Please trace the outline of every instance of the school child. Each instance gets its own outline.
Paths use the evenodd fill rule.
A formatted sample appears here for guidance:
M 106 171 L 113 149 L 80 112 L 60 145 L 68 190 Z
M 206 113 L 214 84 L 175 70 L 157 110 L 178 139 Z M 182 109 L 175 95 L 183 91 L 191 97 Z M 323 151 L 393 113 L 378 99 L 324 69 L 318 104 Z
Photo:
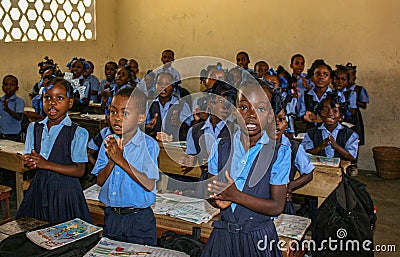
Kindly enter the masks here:
M 280 96 L 274 97 L 277 101 L 272 100 L 272 106 L 274 110 L 275 116 L 275 132 L 273 138 L 278 142 L 291 148 L 291 167 L 289 177 L 289 182 L 287 186 L 287 195 L 285 208 L 283 213 L 296 215 L 292 200 L 292 192 L 297 189 L 303 187 L 311 181 L 313 177 L 313 173 L 314 167 L 307 156 L 305 151 L 303 147 L 299 142 L 295 140 L 291 140 L 284 135 L 286 131 L 288 126 L 287 118 L 285 110 L 285 104 L 280 101 Z M 294 179 L 297 171 L 299 171 L 300 175 L 297 179 Z
M 298 92 L 299 97 L 304 94 L 305 91 L 313 89 L 313 85 L 307 81 L 306 76 L 307 74 L 303 73 L 305 65 L 305 59 L 303 55 L 301 54 L 296 54 L 291 57 L 290 67 L 292 70 L 292 81 L 295 85 L 296 88 Z
M 146 97 L 142 91 L 131 88 L 125 88 L 115 94 L 110 105 L 110 126 L 115 134 L 107 137 L 101 147 L 97 161 L 92 173 L 97 176 L 97 184 L 102 187 L 98 199 L 107 206 L 104 211 L 105 215 L 105 224 L 103 235 L 111 239 L 115 240 L 155 246 L 157 242 L 155 217 L 150 205 L 155 204 L 156 192 L 156 182 L 159 178 L 157 160 L 159 152 L 159 147 L 156 141 L 142 132 L 138 127 L 146 120 Z
M 100 102 L 103 102 L 105 98 L 106 99 L 111 96 L 111 89 L 115 87 L 116 86 L 115 77 L 118 67 L 117 63 L 113 62 L 114 61 L 110 61 L 105 64 L 105 69 L 104 71 L 106 78 L 100 82 L 99 89 L 99 98 Z
M 161 141 L 167 140 L 168 141 L 185 141 L 188 130 L 191 123 L 192 115 L 189 105 L 185 102 L 180 100 L 175 96 L 173 94 L 173 76 L 169 73 L 159 73 L 156 78 L 156 89 L 157 97 L 151 104 L 146 121 L 146 133 Z
M 127 65 L 131 67 L 131 73 L 132 71 L 131 77 L 131 81 L 133 86 L 137 86 L 140 81 L 140 80 L 137 76 L 137 75 L 139 72 L 139 65 L 137 61 L 133 59 L 129 59 L 131 60 L 128 60 Z
M 19 97 L 15 94 L 18 89 L 18 79 L 13 75 L 7 75 L 3 78 L 2 85 L 2 89 L 5 94 L 0 99 L 0 139 L 6 139 L 21 142 L 21 125 L 22 119 L 24 112 L 24 103 L 23 99 Z
M 244 69 L 243 73 L 242 74 L 242 80 L 245 81 L 246 81 L 256 76 L 254 70 L 253 70 L 248 66 L 250 62 L 250 60 L 249 56 L 247 52 L 242 51 L 236 54 L 236 64 L 240 67 Z
M 235 67 L 231 69 L 230 69 L 228 73 L 229 73 L 231 78 L 231 82 L 230 83 L 237 88 L 242 84 L 242 75 L 243 69 L 239 67 Z
M 356 105 L 357 107 L 355 111 L 354 117 L 356 125 L 356 129 L 360 140 L 359 145 L 364 145 L 365 143 L 365 138 L 364 125 L 360 108 L 365 109 L 367 108 L 367 104 L 369 103 L 369 96 L 367 90 L 363 87 L 359 85 L 356 84 L 356 80 L 357 66 L 350 64 L 352 63 L 347 63 L 346 66 L 348 69 L 350 76 L 349 86 L 348 90 L 355 91 L 356 93 Z
M 206 121 L 200 122 L 189 129 L 186 140 L 186 158 L 183 167 L 183 172 L 189 172 L 196 162 L 200 165 L 202 172 L 199 181 L 205 180 L 208 178 L 207 165 L 207 160 L 213 144 L 218 138 L 227 137 L 234 133 L 236 129 L 235 124 L 227 120 L 231 113 L 236 100 L 236 89 L 225 82 L 221 81 L 216 81 L 208 97 L 208 111 L 210 114 Z
M 258 61 L 254 66 L 254 71 L 257 76 L 255 77 L 259 78 L 263 78 L 267 73 L 269 69 L 269 66 L 267 62 L 263 61 Z
M 130 66 L 126 65 L 126 66 L 119 68 L 116 73 L 115 78 L 115 86 L 112 88 L 110 88 L 110 92 L 106 94 L 103 95 L 108 95 L 108 98 L 103 97 L 101 105 L 101 109 L 105 111 L 106 115 L 110 114 L 109 113 L 108 109 L 107 109 L 110 104 L 112 100 L 112 96 L 116 94 L 119 91 L 125 88 L 132 87 L 131 80 L 131 76 L 132 72 Z
M 336 65 L 336 69 L 334 72 L 334 77 L 333 81 L 334 91 L 342 100 L 346 105 L 347 109 L 346 113 L 343 115 L 345 116 L 344 121 L 346 121 L 355 125 L 353 120 L 352 117 L 353 117 L 355 113 L 355 109 L 357 108 L 356 103 L 356 93 L 352 91 L 347 89 L 349 86 L 350 75 L 347 68 L 345 66 L 341 65 Z
M 156 96 L 155 79 L 155 74 L 152 70 L 148 70 L 146 73 L 146 74 L 142 80 L 137 84 L 137 88 L 144 92 L 147 97 L 148 100 L 154 100 Z
M 305 123 L 308 128 L 316 127 L 322 122 L 320 118 L 316 113 L 316 109 L 319 103 L 326 97 L 329 92 L 333 90 L 329 87 L 332 82 L 333 76 L 333 72 L 331 67 L 322 60 L 316 63 L 314 67 L 312 79 L 315 85 L 313 89 L 305 91 L 300 97 L 298 105 L 298 117 L 302 118 Z M 302 130 L 297 132 L 303 132 Z
M 32 100 L 32 98 L 39 94 L 39 91 L 41 87 L 43 75 L 44 71 L 47 70 L 48 67 L 55 67 L 58 65 L 54 63 L 54 61 L 47 56 L 45 56 L 43 61 L 38 63 L 39 70 L 39 74 L 41 79 L 40 81 L 35 83 L 33 87 L 31 92 L 29 94 Z
M 83 73 L 89 68 L 89 64 L 84 60 L 86 59 L 74 57 L 66 66 L 69 68 L 72 75 L 72 79 L 67 76 L 65 77 L 72 85 L 74 89 L 74 100 L 73 111 L 78 111 L 83 113 L 87 113 L 87 111 L 90 99 L 90 95 L 91 87 L 90 82 L 85 79 Z
M 99 89 L 99 81 L 97 77 L 93 75 L 94 69 L 94 64 L 90 61 L 86 61 L 88 65 L 88 67 L 83 73 L 84 79 L 89 82 L 90 86 L 90 93 L 89 91 L 90 96 L 90 100 L 94 102 L 97 102 L 98 100 L 97 95 L 98 97 Z
M 219 220 L 213 222 L 213 230 L 201 256 L 283 256 L 277 246 L 278 236 L 271 216 L 278 216 L 284 209 L 287 190 L 286 185 L 289 181 L 290 161 L 290 148 L 284 145 L 276 144 L 269 138 L 266 131 L 274 118 L 269 103 L 272 94 L 268 88 L 262 88 L 258 85 L 249 84 L 239 89 L 237 107 L 241 118 L 239 131 L 234 134 L 232 142 L 228 139 L 219 139 L 212 148 L 208 163 L 209 173 L 215 175 L 213 182 L 208 185 L 208 190 L 211 194 L 211 201 L 221 209 L 221 215 Z M 262 241 L 262 249 L 258 247 Z M 222 181 L 226 178 L 226 182 Z
M 169 73 L 172 75 L 173 79 L 173 83 L 175 83 L 180 84 L 181 78 L 181 76 L 179 72 L 172 66 L 172 62 L 175 60 L 174 55 L 174 51 L 170 50 L 171 49 L 167 49 L 162 52 L 161 59 L 163 65 L 161 69 L 157 69 L 155 73 L 156 73 L 156 76 L 161 73 Z M 180 97 L 179 94 L 178 97 Z
M 343 115 L 345 111 L 340 99 L 336 94 L 329 94 L 321 101 L 319 110 L 323 123 L 321 126 L 312 128 L 308 130 L 302 142 L 302 144 L 306 152 L 316 155 L 339 158 L 342 160 L 347 160 L 352 162 L 356 161 L 358 150 L 358 134 L 340 123 L 340 120 L 343 119 Z
M 25 217 L 31 217 L 50 222 L 61 222 L 70 220 L 76 218 L 80 218 L 88 222 L 92 221 L 86 201 L 83 194 L 79 179 L 85 172 L 85 166 L 87 159 L 86 147 L 89 133 L 83 128 L 72 122 L 67 113 L 74 103 L 72 86 L 69 82 L 61 78 L 54 78 L 47 83 L 43 98 L 44 110 L 47 116 L 43 121 L 32 123 L 28 127 L 23 160 L 25 165 L 30 169 L 36 169 L 35 175 L 16 214 L 16 218 Z
M 118 61 L 118 68 L 121 68 L 127 65 L 128 61 L 128 59 L 124 58 L 120 58 Z

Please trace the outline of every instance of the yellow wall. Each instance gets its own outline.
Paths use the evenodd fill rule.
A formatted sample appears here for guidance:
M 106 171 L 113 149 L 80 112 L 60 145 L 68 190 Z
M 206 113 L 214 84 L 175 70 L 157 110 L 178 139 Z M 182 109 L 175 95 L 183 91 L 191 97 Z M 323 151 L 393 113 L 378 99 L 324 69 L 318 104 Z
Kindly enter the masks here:
M 306 56 L 306 68 L 314 59 L 323 58 L 332 66 L 350 61 L 359 67 L 358 83 L 366 87 L 370 95 L 371 102 L 363 115 L 366 128 L 367 145 L 361 147 L 359 164 L 361 168 L 375 169 L 372 157 L 372 147 L 378 145 L 400 145 L 399 128 L 400 108 L 396 103 L 400 96 L 398 85 L 400 78 L 399 70 L 400 30 L 400 2 L 395 0 L 343 0 L 329 1 L 309 0 L 305 1 L 289 0 L 244 0 L 240 1 L 224 0 L 213 1 L 195 0 L 177 0 L 173 1 L 157 0 L 147 1 L 119 0 L 117 8 L 119 29 L 118 34 L 119 55 L 133 56 L 138 58 L 142 70 L 159 66 L 161 50 L 168 48 L 174 49 L 176 58 L 200 55 L 214 56 L 234 61 L 235 55 L 240 49 L 249 52 L 252 65 L 259 60 L 266 60 L 271 66 L 276 67 L 281 64 L 288 69 L 291 55 L 298 52 Z
M 363 113 L 366 129 L 367 145 L 360 149 L 360 167 L 374 169 L 371 148 L 376 145 L 400 145 L 399 128 L 400 107 L 396 105 L 400 92 L 397 87 L 400 80 L 399 68 L 400 32 L 400 2 L 395 0 L 343 0 L 329 1 L 309 0 L 305 1 L 289 0 L 236 0 L 173 0 L 97 0 L 97 40 L 77 43 L 0 43 L 0 54 L 3 64 L 0 68 L 0 74 L 13 73 L 20 78 L 21 84 L 20 94 L 28 101 L 27 94 L 38 77 L 36 64 L 47 54 L 63 67 L 73 56 L 81 56 L 94 61 L 96 68 L 95 75 L 103 79 L 103 64 L 109 60 L 116 60 L 121 56 L 138 59 L 142 75 L 147 69 L 154 69 L 161 64 L 160 57 L 162 50 L 169 48 L 174 49 L 176 58 L 203 55 L 213 56 L 233 61 L 238 51 L 246 50 L 250 55 L 252 65 L 259 60 L 266 60 L 271 66 L 276 67 L 281 64 L 288 68 L 290 56 L 295 53 L 302 53 L 306 58 L 306 68 L 317 58 L 323 58 L 332 66 L 350 61 L 359 67 L 358 82 L 367 88 L 372 102 Z

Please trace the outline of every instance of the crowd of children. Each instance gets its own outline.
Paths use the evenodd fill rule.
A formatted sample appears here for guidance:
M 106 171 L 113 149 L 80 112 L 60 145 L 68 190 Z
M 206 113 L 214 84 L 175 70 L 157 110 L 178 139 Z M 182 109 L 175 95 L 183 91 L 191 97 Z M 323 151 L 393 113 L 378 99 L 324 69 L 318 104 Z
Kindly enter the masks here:
M 17 213 L 17 217 L 29 216 L 48 221 L 63 221 L 78 217 L 90 222 L 91 218 L 78 178 L 85 174 L 85 162 L 90 162 L 97 184 L 101 186 L 99 200 L 106 205 L 104 235 L 112 239 L 156 246 L 156 228 L 155 217 L 150 206 L 155 203 L 156 182 L 159 178 L 157 158 L 160 150 L 157 141 L 187 141 L 186 156 L 181 169 L 185 173 L 198 164 L 202 171 L 200 181 L 208 180 L 206 189 L 201 192 L 214 206 L 221 209 L 221 218 L 213 223 L 214 228 L 202 256 L 281 256 L 276 244 L 266 244 L 272 248 L 260 254 L 255 245 L 268 234 L 268 240 L 278 242 L 272 218 L 283 212 L 294 214 L 291 193 L 312 180 L 314 168 L 305 153 L 339 158 L 356 164 L 359 146 L 365 143 L 364 129 L 360 109 L 365 109 L 369 101 L 368 92 L 356 83 L 357 67 L 351 64 L 337 65 L 335 71 L 323 59 L 315 60 L 305 75 L 305 57 L 300 54 L 293 55 L 290 61 L 291 74 L 281 66 L 275 71 L 265 60 L 256 62 L 253 69 L 249 68 L 250 58 L 246 52 L 239 52 L 236 56 L 237 67 L 227 70 L 219 63 L 210 65 L 200 72 L 200 81 L 205 90 L 194 97 L 183 87 L 180 74 L 172 65 L 175 58 L 173 50 L 164 50 L 161 55 L 162 67 L 154 72 L 149 70 L 143 79 L 138 78 L 139 66 L 137 60 L 122 58 L 118 62 L 110 61 L 104 65 L 105 79 L 100 81 L 93 74 L 95 64 L 83 58 L 74 58 L 65 66 L 69 69 L 63 74 L 53 60 L 47 57 L 38 65 L 41 80 L 34 85 L 31 96 L 35 112 L 25 112 L 32 122 L 26 130 L 26 140 L 21 137 L 21 123 L 24 114 L 24 100 L 16 96 L 19 80 L 13 75 L 4 76 L 2 83 L 3 95 L 0 104 L 0 138 L 25 142 L 24 164 L 30 169 L 37 169 L 34 178 Z M 69 110 L 87 113 L 90 101 L 100 104 L 110 125 L 93 138 L 88 138 L 88 132 L 72 121 L 68 115 Z M 301 143 L 292 138 L 300 133 L 306 133 Z M 300 176 L 294 179 L 298 169 Z

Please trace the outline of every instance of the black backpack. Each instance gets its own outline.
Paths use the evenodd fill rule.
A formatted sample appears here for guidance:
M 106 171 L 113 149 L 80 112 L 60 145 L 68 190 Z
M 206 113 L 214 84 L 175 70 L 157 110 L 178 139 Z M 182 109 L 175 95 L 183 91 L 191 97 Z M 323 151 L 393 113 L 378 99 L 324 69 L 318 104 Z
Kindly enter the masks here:
M 163 234 L 160 239 L 160 247 L 174 250 L 183 252 L 190 255 L 190 257 L 200 257 L 205 245 L 206 244 L 200 241 L 200 227 L 193 227 L 193 231 L 192 235 L 182 234 L 178 234 L 172 231 L 168 231 Z
M 313 251 L 313 256 L 345 256 L 353 257 L 360 256 L 365 257 L 374 256 L 374 248 L 372 230 L 375 224 L 377 218 L 374 209 L 374 205 L 370 195 L 366 190 L 366 185 L 354 179 L 343 173 L 342 180 L 337 187 L 326 199 L 318 209 L 313 220 L 312 234 L 312 238 L 315 243 Z M 330 247 L 329 245 L 330 239 L 332 242 Z

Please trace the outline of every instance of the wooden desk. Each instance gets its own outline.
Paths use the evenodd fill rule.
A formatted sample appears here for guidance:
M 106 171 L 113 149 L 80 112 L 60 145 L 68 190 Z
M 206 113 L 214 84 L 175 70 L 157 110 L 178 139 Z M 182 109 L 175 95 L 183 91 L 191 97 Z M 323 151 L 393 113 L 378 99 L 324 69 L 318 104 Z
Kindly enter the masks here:
M 82 127 L 88 130 L 89 134 L 89 138 L 92 138 L 100 132 L 103 128 L 108 126 L 105 116 L 101 115 L 91 115 L 72 114 L 70 117 L 72 121 L 77 123 Z M 105 118 L 100 118 L 102 116 Z
M 201 170 L 200 167 L 194 167 L 192 170 L 185 174 L 182 172 L 181 165 L 179 162 L 183 160 L 185 156 L 186 147 L 181 147 L 173 146 L 159 142 L 160 149 L 159 160 L 159 170 L 167 174 L 170 174 L 184 176 L 194 178 L 199 178 L 201 174 Z
M 19 207 L 22 201 L 23 197 L 23 190 L 24 186 L 23 173 L 29 170 L 23 165 L 22 155 L 14 150 L 19 149 L 23 151 L 24 147 L 24 143 L 12 142 L 15 146 L 13 150 L 8 147 L 2 148 L 0 151 L 0 168 L 15 172 L 16 189 L 17 203 L 17 208 Z M 12 141 L 6 140 L 0 140 L 1 141 L 6 141 L 10 142 Z
M 91 114 L 104 114 L 104 111 L 101 110 L 101 105 L 100 103 L 96 104 L 98 103 L 89 103 L 88 108 L 88 112 Z
M 293 193 L 299 194 L 303 195 L 314 196 L 318 198 L 318 208 L 322 203 L 331 193 L 337 186 L 342 179 L 342 169 L 345 173 L 347 167 L 351 164 L 349 161 L 341 161 L 340 165 L 339 167 L 319 166 L 316 165 L 313 174 L 313 180 L 305 186 L 294 191 Z M 297 173 L 295 178 L 299 177 L 299 174 Z

